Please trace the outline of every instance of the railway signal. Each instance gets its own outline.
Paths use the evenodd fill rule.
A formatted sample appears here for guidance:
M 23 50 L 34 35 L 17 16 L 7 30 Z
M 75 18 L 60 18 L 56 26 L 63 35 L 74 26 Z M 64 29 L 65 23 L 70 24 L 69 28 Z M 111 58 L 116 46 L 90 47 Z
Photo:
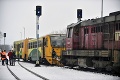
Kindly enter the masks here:
M 42 12 L 42 6 L 36 6 L 36 32 L 37 44 L 37 60 L 35 66 L 37 66 L 35 67 L 40 66 L 38 53 L 38 44 L 39 32 L 39 17 L 41 16 Z
M 78 21 L 81 21 L 82 15 L 82 9 L 77 9 L 77 15 Z
M 5 41 L 6 33 L 4 33 L 4 51 L 5 49 Z

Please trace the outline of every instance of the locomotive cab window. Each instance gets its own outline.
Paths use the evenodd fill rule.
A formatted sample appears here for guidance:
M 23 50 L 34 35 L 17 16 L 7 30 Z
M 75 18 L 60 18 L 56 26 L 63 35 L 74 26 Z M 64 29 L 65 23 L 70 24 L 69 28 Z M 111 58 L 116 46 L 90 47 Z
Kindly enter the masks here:
M 79 27 L 77 25 L 74 29 L 74 34 L 75 36 L 79 36 Z
M 84 34 L 88 34 L 89 33 L 88 28 L 85 27 L 84 30 Z
M 91 33 L 95 33 L 96 27 L 92 27 L 91 29 Z
M 72 37 L 73 30 L 72 26 L 71 28 L 67 28 L 67 37 L 70 38 Z

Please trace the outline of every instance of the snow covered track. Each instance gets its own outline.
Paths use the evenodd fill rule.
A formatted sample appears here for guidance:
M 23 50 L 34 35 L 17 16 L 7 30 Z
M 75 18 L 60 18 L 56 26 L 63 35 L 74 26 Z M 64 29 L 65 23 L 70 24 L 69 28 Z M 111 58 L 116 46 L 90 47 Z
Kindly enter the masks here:
M 95 69 L 89 68 L 77 67 L 72 67 L 66 66 L 63 68 L 78 70 L 76 71 L 81 71 L 90 72 L 99 73 L 112 76 L 120 77 L 120 74 L 113 72 L 109 72 L 103 69 Z
M 18 62 L 17 64 L 17 61 L 15 66 L 11 66 L 7 65 L 7 67 L 11 74 L 18 80 L 50 80 L 46 78 L 30 70 L 23 66 Z
M 18 62 L 19 65 L 23 68 L 35 75 L 43 79 L 44 80 L 50 80 L 46 78 L 30 70 L 23 66 Z
M 22 61 L 18 62 L 23 66 L 32 71 L 49 79 L 50 80 L 120 80 L 120 77 L 110 75 L 106 75 L 101 73 L 90 72 L 88 71 L 84 71 L 72 69 L 61 67 L 54 66 L 40 65 L 40 67 L 35 67 L 35 64 L 27 63 L 29 62 L 22 62 L 24 61 L 20 62 Z
M 13 73 L 15 72 L 12 72 L 8 66 L 7 64 L 7 67 L 10 72 L 17 80 L 22 80 Z

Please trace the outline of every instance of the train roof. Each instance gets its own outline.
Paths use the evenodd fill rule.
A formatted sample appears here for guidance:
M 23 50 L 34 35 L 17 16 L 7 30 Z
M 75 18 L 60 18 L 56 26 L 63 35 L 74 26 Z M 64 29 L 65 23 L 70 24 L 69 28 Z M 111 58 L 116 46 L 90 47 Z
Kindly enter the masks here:
M 35 39 L 33 38 L 27 38 L 25 39 L 14 41 L 14 43 L 18 44 L 22 42 L 27 39 L 32 40 L 30 39 Z
M 66 34 L 48 34 L 44 36 L 41 37 L 50 36 L 66 36 Z
M 50 34 L 50 36 L 66 36 L 66 34 Z
M 67 28 L 73 27 L 78 25 L 82 22 L 76 22 L 78 23 L 73 23 L 67 26 Z
M 116 12 L 109 13 L 109 16 L 101 17 L 102 18 L 88 19 L 88 20 L 80 21 L 76 23 L 73 23 L 67 26 L 67 28 L 78 26 L 80 27 L 80 26 L 91 26 L 91 25 L 101 24 L 101 23 L 104 23 L 104 22 L 107 23 L 107 22 L 113 22 L 118 20 L 120 20 L 120 11 L 116 11 Z M 80 26 L 79 25 L 80 25 Z
M 48 36 L 66 36 L 66 34 L 47 34 L 49 35 L 45 35 Z M 38 40 L 35 38 L 32 38 L 28 40 L 30 41 L 28 42 L 33 42 Z M 46 36 L 44 36 L 40 37 L 37 39 L 40 40 L 44 37 Z

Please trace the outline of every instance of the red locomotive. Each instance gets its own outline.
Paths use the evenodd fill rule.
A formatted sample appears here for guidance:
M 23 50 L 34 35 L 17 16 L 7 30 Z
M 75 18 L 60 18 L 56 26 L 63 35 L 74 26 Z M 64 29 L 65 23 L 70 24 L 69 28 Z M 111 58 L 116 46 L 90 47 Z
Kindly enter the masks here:
M 66 45 L 66 51 L 63 51 L 62 56 L 62 61 L 64 65 L 68 65 L 72 67 L 77 66 L 86 68 L 90 68 L 91 67 L 97 69 L 105 69 L 109 71 L 115 70 L 116 71 L 120 72 L 120 11 L 118 11 L 116 12 L 110 13 L 109 16 L 107 16 L 99 18 L 94 19 L 90 19 L 83 21 L 81 21 L 81 20 L 76 23 L 73 23 L 67 26 L 67 30 Z

